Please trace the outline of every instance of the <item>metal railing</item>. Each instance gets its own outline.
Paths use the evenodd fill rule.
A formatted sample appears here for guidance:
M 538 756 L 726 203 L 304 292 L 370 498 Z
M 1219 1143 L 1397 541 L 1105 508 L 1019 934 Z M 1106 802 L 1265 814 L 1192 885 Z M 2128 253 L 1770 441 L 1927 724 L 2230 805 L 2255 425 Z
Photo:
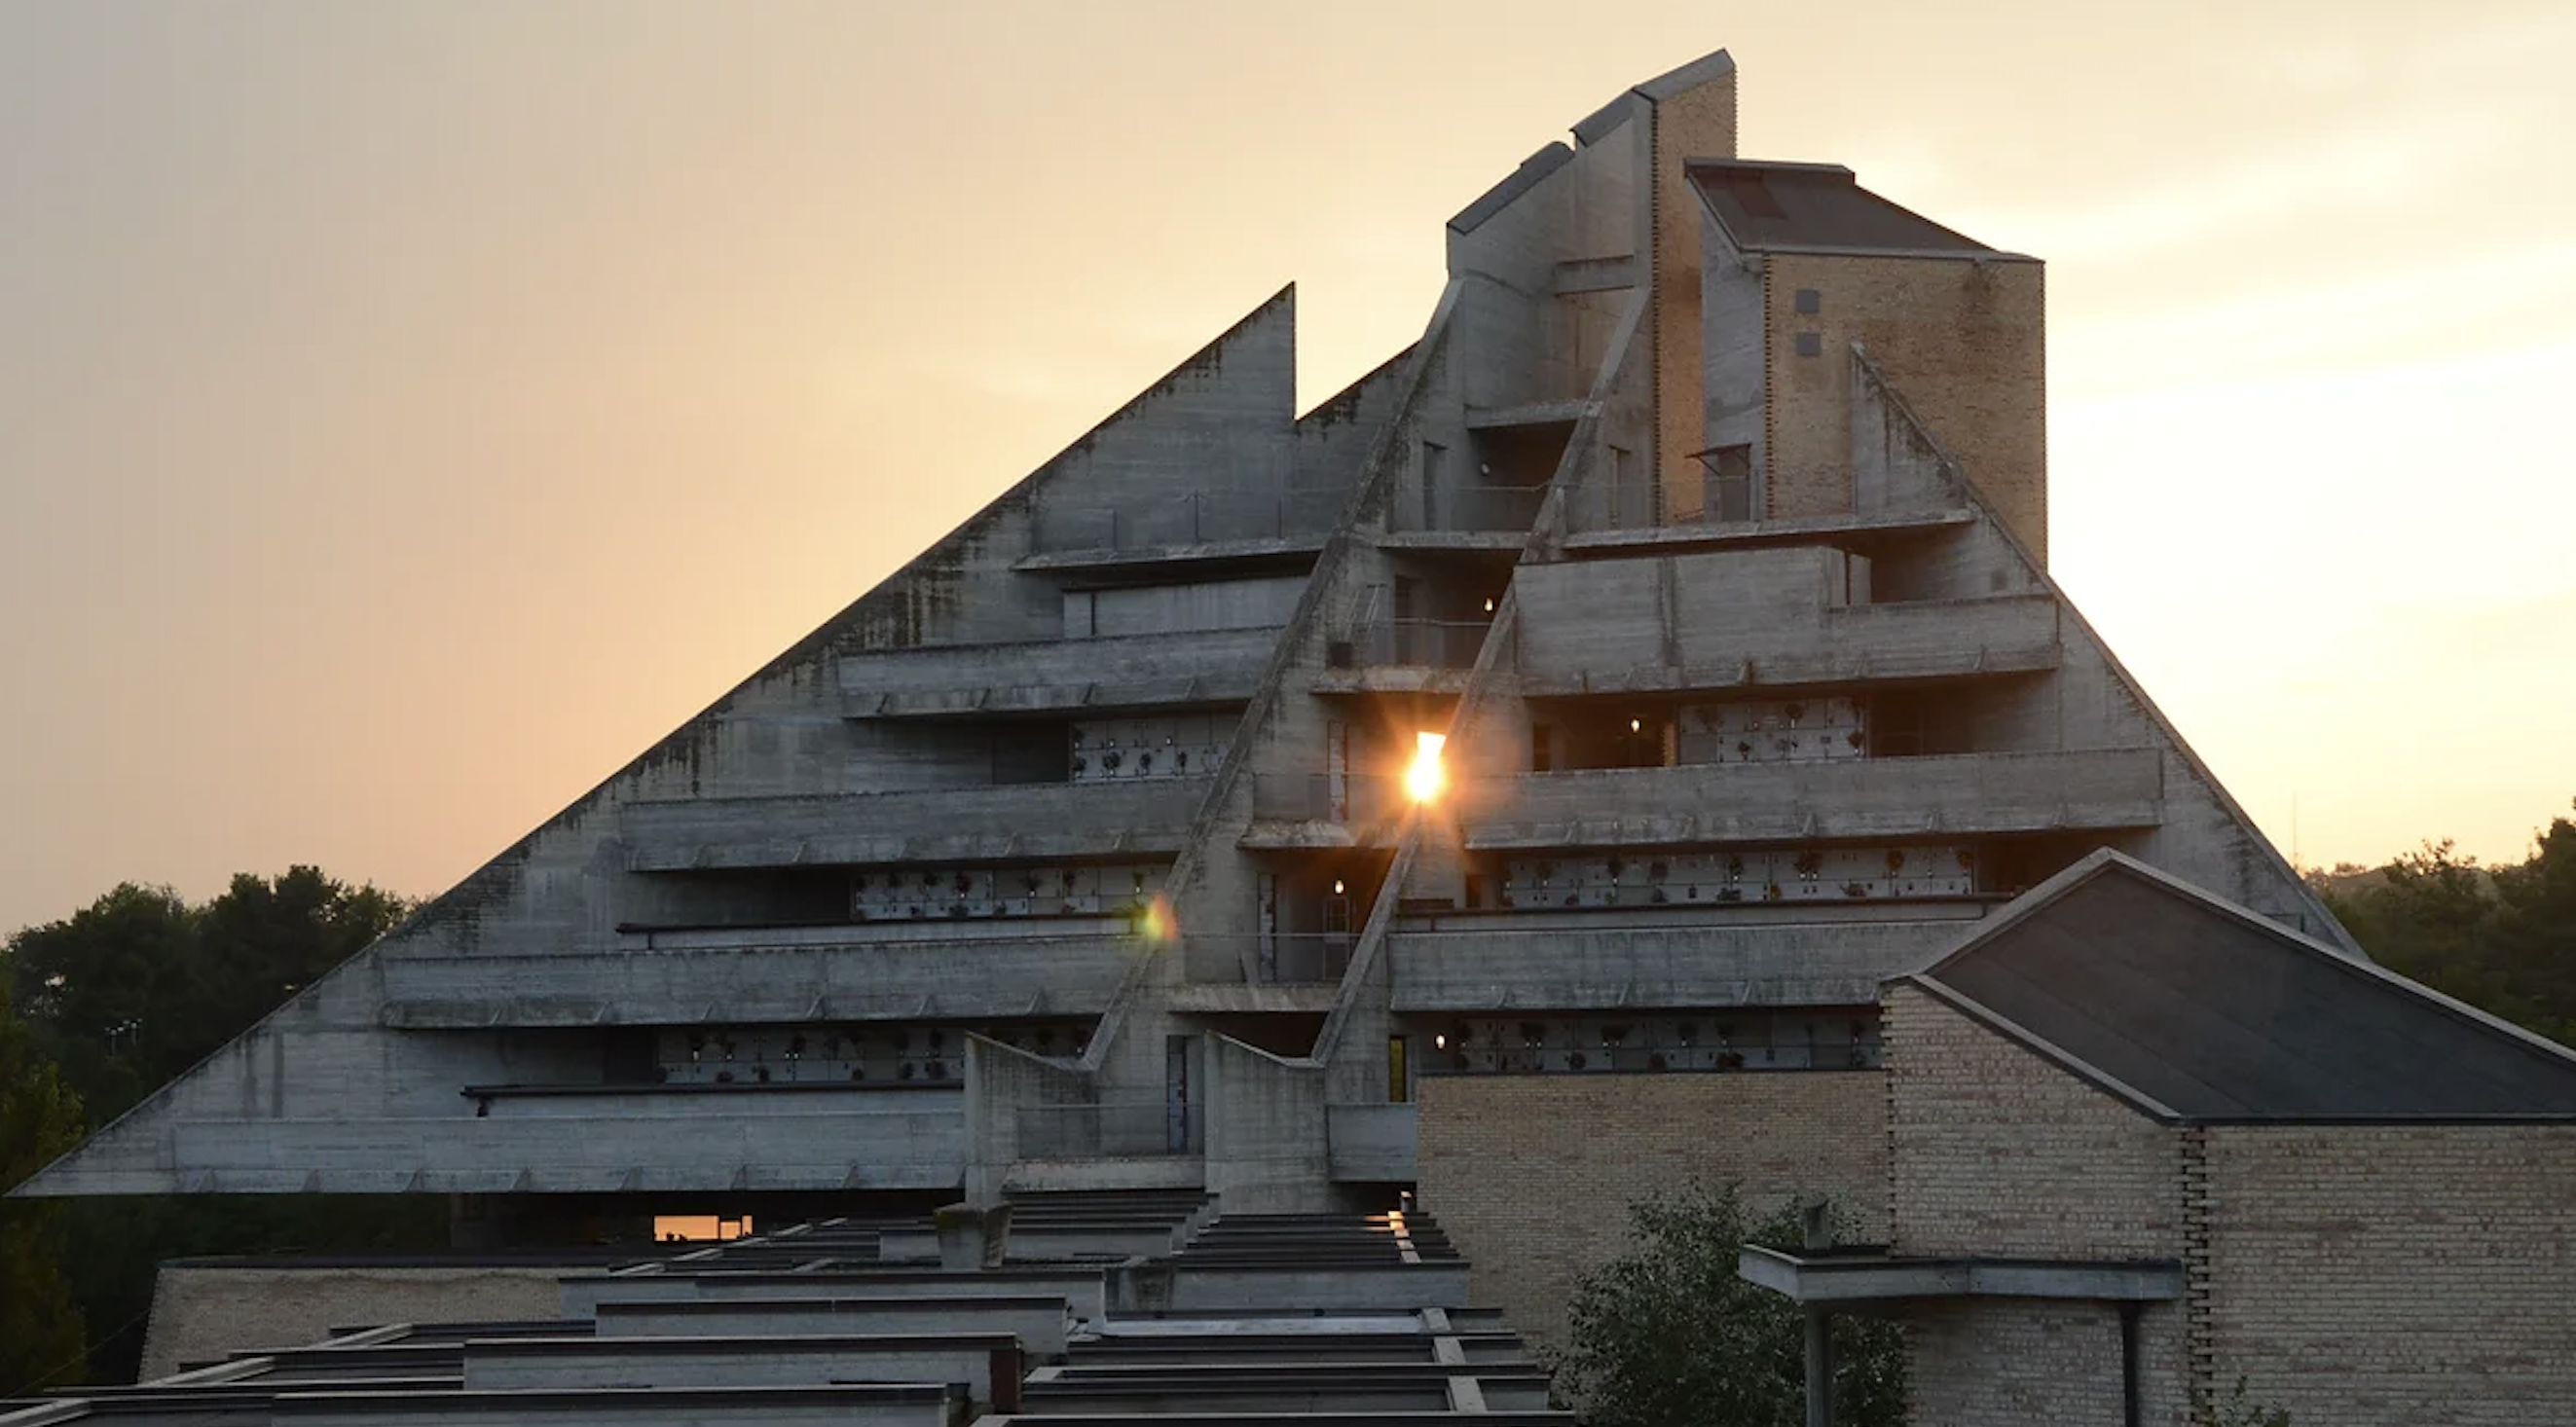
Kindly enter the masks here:
M 1545 486 L 1473 486 L 1434 488 L 1426 505 L 1419 488 L 1397 501 L 1390 515 L 1390 530 L 1411 533 L 1527 532 L 1534 524 L 1546 496 Z
M 1756 519 L 1753 482 L 1750 476 L 1707 474 L 1696 485 L 1669 488 L 1660 482 L 1641 479 L 1583 486 L 1572 493 L 1568 509 L 1569 527 L 1579 531 L 1667 528 L 1741 523 Z
M 1257 963 L 1259 978 L 1268 984 L 1338 984 L 1348 968 L 1357 939 L 1356 931 L 1317 933 L 1280 933 L 1261 938 Z
M 1033 1159 L 1077 1159 L 1107 1157 L 1194 1154 L 1203 1152 L 1203 1116 L 1189 1103 L 1155 1100 L 1062 1105 L 1021 1106 L 1015 1111 L 1018 1156 Z
M 1352 667 L 1415 667 L 1445 669 L 1472 669 L 1492 623 L 1490 617 L 1481 620 L 1383 619 L 1353 629 L 1345 640 Z
M 1389 775 L 1352 773 L 1338 775 L 1323 773 L 1257 774 L 1253 781 L 1253 811 L 1255 818 L 1343 823 L 1373 820 L 1400 806 L 1400 791 L 1395 778 Z
M 1359 937 L 1357 929 L 1326 932 L 1284 931 L 1280 932 L 1202 935 L 1185 934 L 1193 945 L 1218 949 L 1226 961 L 1231 962 L 1248 951 L 1252 953 L 1257 982 L 1272 985 L 1337 985 L 1348 968 Z
M 1267 494 L 1232 494 L 1193 492 L 1154 500 L 1099 506 L 1041 504 L 1036 516 L 1032 544 L 1038 552 L 1139 549 L 1220 542 L 1264 540 L 1329 534 L 1349 493 L 1343 487 L 1300 487 Z

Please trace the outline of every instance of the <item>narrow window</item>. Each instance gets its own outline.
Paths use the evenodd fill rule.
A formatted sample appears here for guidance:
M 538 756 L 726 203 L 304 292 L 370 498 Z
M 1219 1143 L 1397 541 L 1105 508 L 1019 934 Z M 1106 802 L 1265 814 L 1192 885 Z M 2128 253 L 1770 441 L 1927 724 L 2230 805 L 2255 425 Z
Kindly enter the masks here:
M 1389 1081 L 1388 1098 L 1390 1103 L 1407 1103 L 1410 1097 L 1407 1057 L 1407 1038 L 1399 1035 L 1389 1037 L 1387 1047 Z

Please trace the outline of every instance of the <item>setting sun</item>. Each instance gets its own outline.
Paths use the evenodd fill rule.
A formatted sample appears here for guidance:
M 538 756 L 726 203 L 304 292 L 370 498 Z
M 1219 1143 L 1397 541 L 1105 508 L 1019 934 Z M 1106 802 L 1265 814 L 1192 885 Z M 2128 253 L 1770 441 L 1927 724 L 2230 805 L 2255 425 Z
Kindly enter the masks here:
M 1405 774 L 1405 786 L 1408 796 L 1416 803 L 1426 804 L 1437 800 L 1444 790 L 1447 779 L 1441 758 L 1446 735 L 1430 732 L 1418 732 L 1416 753 Z

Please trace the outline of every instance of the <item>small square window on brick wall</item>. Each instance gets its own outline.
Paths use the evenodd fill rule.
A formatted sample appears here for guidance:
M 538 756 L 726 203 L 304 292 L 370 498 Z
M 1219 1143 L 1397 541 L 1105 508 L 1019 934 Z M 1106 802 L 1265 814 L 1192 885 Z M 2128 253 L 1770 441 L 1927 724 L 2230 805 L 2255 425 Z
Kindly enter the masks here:
M 1798 289 L 1795 293 L 1795 311 L 1800 314 L 1811 315 L 1821 313 L 1821 292 L 1815 289 Z
M 1795 335 L 1795 351 L 1799 357 L 1818 357 L 1822 355 L 1823 346 L 1821 334 L 1813 332 L 1802 332 Z

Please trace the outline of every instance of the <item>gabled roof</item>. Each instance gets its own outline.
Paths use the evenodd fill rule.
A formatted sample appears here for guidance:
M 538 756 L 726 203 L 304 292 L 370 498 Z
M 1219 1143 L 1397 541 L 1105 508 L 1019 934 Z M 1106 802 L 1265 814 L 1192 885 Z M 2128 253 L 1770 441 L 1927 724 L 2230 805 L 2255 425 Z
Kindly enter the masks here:
M 1688 172 L 1702 199 L 1740 251 L 1828 251 L 2001 256 L 1995 250 L 1858 186 L 1854 171 L 1840 165 L 1695 158 L 1687 161 Z
M 2442 1121 L 2576 1117 L 2576 1054 L 2114 852 L 2104 849 L 2028 893 L 1950 955 L 1905 981 L 1916 984 L 2154 1115 L 2189 1121 Z

